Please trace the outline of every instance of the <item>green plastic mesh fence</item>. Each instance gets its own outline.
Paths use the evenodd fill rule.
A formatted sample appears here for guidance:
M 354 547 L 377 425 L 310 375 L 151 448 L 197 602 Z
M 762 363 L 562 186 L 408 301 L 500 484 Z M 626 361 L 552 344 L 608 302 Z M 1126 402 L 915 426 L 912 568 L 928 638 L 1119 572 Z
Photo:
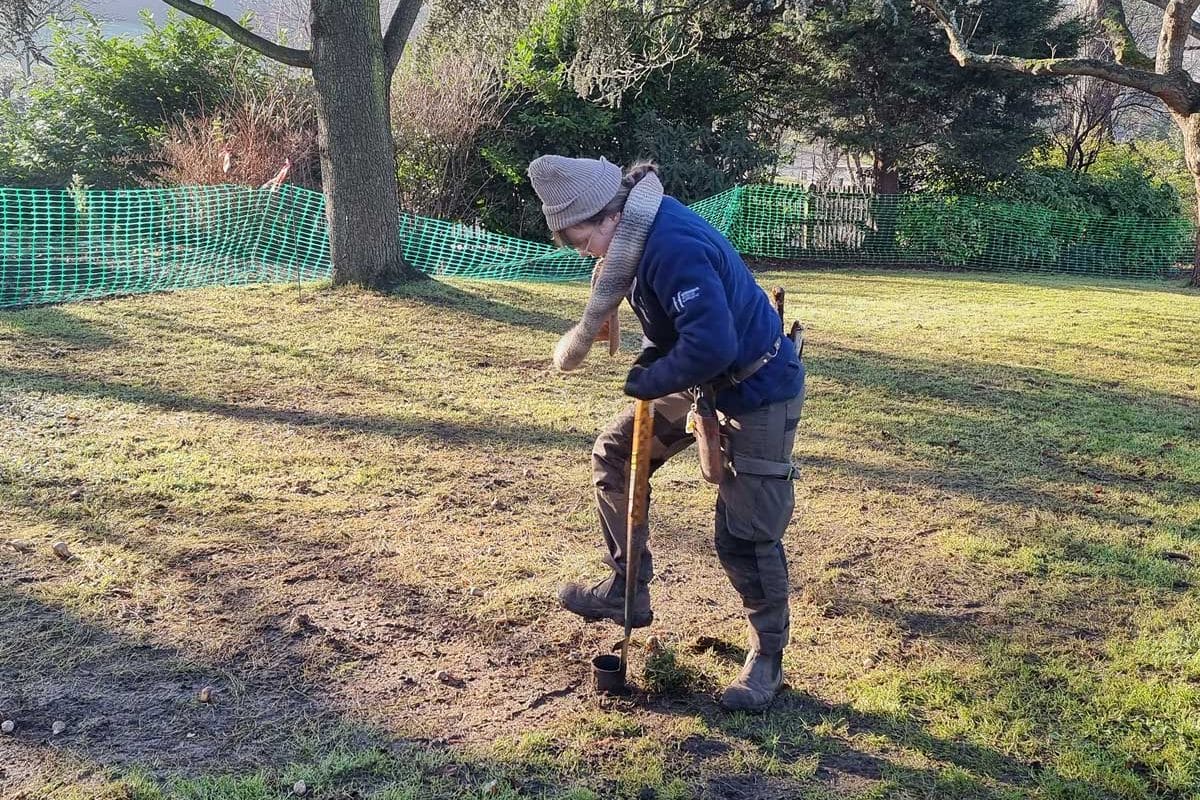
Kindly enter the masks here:
M 102 191 L 0 189 L 0 308 L 196 286 L 321 279 L 331 274 L 322 194 L 289 185 L 275 191 L 232 186 Z M 517 280 L 580 280 L 590 275 L 591 263 L 572 252 L 445 221 L 407 216 L 402 219 L 402 250 L 405 258 L 418 269 L 434 275 Z
M 0 308 L 199 286 L 320 279 L 331 274 L 322 194 L 292 186 L 269 190 L 232 186 L 101 191 L 0 188 Z M 841 263 L 871 266 L 945 266 L 989 270 L 1029 270 L 1141 276 L 1162 275 L 1192 257 L 1194 226 L 1182 219 L 1099 218 L 1058 213 L 1035 205 L 936 195 L 878 197 L 813 193 L 789 186 L 739 186 L 692 205 L 747 257 L 793 262 Z M 409 263 L 427 274 L 482 279 L 537 281 L 574 281 L 588 278 L 592 263 L 572 252 L 455 223 L 405 215 L 401 228 L 402 252 Z
M 1196 231 L 1189 219 L 1150 219 L 1071 214 L 1033 204 L 970 197 L 927 194 L 879 196 L 811 192 L 785 185 L 738 186 L 707 201 L 702 214 L 723 230 L 743 255 L 772 260 L 854 264 L 865 266 L 933 266 L 995 271 L 1010 270 L 1138 277 L 1163 276 L 1192 261 Z

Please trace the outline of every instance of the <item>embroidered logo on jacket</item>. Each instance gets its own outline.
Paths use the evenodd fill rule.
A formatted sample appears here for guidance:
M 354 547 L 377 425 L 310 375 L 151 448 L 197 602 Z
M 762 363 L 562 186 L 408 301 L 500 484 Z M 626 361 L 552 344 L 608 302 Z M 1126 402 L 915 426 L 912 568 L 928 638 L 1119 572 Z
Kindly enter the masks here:
M 700 296 L 700 288 L 696 287 L 691 289 L 681 291 L 676 294 L 672 300 L 672 304 L 677 313 L 682 312 L 687 303 Z

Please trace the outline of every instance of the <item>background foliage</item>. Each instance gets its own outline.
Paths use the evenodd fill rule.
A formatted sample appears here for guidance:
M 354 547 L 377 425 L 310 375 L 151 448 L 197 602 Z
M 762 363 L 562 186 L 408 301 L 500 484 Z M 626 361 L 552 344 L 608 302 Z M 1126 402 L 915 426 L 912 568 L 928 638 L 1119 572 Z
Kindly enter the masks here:
M 144 15 L 145 30 L 140 38 L 106 37 L 95 20 L 56 31 L 49 53 L 54 69 L 37 75 L 26 88 L 0 104 L 0 181 L 7 184 L 65 186 L 76 173 L 93 186 L 125 185 L 150 176 L 153 168 L 150 156 L 164 136 L 168 122 L 184 115 L 197 115 L 231 101 L 239 92 L 264 82 L 265 68 L 261 59 L 227 39 L 224 34 L 197 20 L 170 13 L 162 25 Z

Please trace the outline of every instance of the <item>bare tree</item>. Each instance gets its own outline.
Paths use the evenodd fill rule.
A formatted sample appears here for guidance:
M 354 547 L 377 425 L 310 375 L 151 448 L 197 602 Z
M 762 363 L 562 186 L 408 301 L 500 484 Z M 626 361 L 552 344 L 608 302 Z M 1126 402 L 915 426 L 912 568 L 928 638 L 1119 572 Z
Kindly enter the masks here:
M 1061 151 L 1067 168 L 1084 172 L 1095 163 L 1105 145 L 1116 141 L 1119 130 L 1136 117 L 1143 121 L 1161 116 L 1166 110 L 1154 97 L 1093 76 L 1086 76 L 1073 79 L 1065 85 L 1060 96 L 1061 104 L 1054 126 L 1054 142 Z
M 1091 76 L 1081 76 L 1064 83 L 1061 99 L 1062 103 L 1055 126 L 1054 141 L 1062 151 L 1067 168 L 1084 171 L 1094 163 L 1104 143 L 1111 140 L 1114 126 L 1115 107 L 1125 87 Z M 1081 52 L 1090 57 L 1103 58 L 1112 56 L 1111 44 L 1100 29 L 1095 0 L 1077 0 L 1077 5 L 1082 17 L 1095 23 L 1096 29 L 1082 41 Z
M 1055 124 L 1054 143 L 1062 152 L 1065 165 L 1069 170 L 1085 171 L 1095 162 L 1104 143 L 1111 140 L 1114 126 L 1114 108 L 1121 88 L 1115 85 L 1092 77 L 1080 77 L 1065 85 L 1061 97 L 1062 105 Z
M 1074 57 L 1025 58 L 993 53 L 983 54 L 970 50 L 965 26 L 938 0 L 913 0 L 916 4 L 930 10 L 947 35 L 950 52 L 962 66 L 998 71 L 1043 76 L 1080 76 L 1091 77 L 1152 95 L 1164 103 L 1182 134 L 1186 161 L 1196 184 L 1200 190 L 1200 83 L 1189 74 L 1184 63 L 1190 37 L 1200 39 L 1200 24 L 1192 19 L 1200 6 L 1200 0 L 1143 0 L 1163 10 L 1156 54 L 1153 58 L 1141 51 L 1127 20 L 1121 0 L 1095 0 L 1095 12 L 1111 49 L 1111 56 L 1082 55 Z M 1200 286 L 1200 240 L 1198 236 L 1190 285 Z
M 667 67 L 693 54 L 703 38 L 701 19 L 696 13 L 680 13 L 678 8 L 664 12 L 652 4 L 636 3 L 586 3 L 581 18 L 577 52 L 568 71 L 578 94 L 612 104 L 618 103 L 623 94 L 648 74 Z
M 268 25 L 269 29 L 275 31 L 275 36 L 288 44 L 297 47 L 307 47 L 311 45 L 309 38 L 307 22 L 309 11 L 309 0 L 270 0 L 261 13 Z
M 51 64 L 45 52 L 47 32 L 54 21 L 70 22 L 78 19 L 77 0 L 4 0 L 0 5 L 0 55 L 6 55 L 17 59 L 25 76 L 29 77 L 35 64 Z
M 1084 171 L 1094 164 L 1105 144 L 1115 141 L 1122 124 L 1135 118 L 1145 120 L 1165 115 L 1165 109 L 1157 99 L 1141 92 L 1094 76 L 1079 76 L 1066 81 L 1059 97 L 1061 104 L 1053 124 L 1054 142 L 1062 152 L 1066 168 Z M 1077 0 L 1076 4 L 1082 20 L 1089 24 L 1081 46 L 1082 54 L 1092 58 L 1113 59 L 1112 45 L 1102 26 L 1096 0 Z M 1150 21 L 1149 7 L 1144 4 L 1126 17 L 1131 32 L 1141 48 L 1156 35 L 1160 14 L 1156 9 Z M 1156 24 L 1153 32 L 1149 31 L 1149 22 Z
M 471 0 L 468 7 L 443 2 L 427 19 L 430 35 L 415 43 L 394 81 L 392 114 L 402 177 L 400 189 L 401 207 L 408 212 L 437 217 L 464 219 L 478 212 L 475 202 L 486 185 L 483 163 L 477 157 L 480 136 L 499 127 L 514 104 L 514 97 L 505 90 L 505 65 L 510 56 L 513 43 L 530 22 L 541 3 L 499 3 Z
M 163 0 L 167 4 L 216 27 L 241 44 L 285 65 L 311 70 L 317 94 L 318 137 L 335 285 L 350 283 L 381 289 L 420 275 L 402 260 L 399 238 L 399 209 L 394 150 L 390 130 L 389 95 L 391 81 L 411 30 L 421 10 L 422 0 L 400 0 L 384 32 L 381 28 L 380 0 L 311 0 L 309 7 L 309 47 L 301 48 L 283 46 L 249 30 L 234 19 L 194 0 Z
M 623 95 L 652 72 L 665 69 L 696 54 L 704 46 L 736 45 L 763 36 L 793 8 L 810 5 L 812 0 L 609 0 L 585 4 L 579 23 L 578 49 L 569 67 L 567 76 L 580 96 L 611 105 L 618 104 Z

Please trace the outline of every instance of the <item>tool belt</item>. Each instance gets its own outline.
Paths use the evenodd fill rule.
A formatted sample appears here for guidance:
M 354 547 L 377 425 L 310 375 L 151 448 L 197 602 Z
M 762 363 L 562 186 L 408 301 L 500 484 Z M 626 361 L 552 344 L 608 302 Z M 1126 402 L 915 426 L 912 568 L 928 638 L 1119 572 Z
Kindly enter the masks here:
M 781 347 L 782 337 L 778 337 L 767 351 L 746 366 L 735 370 L 728 370 L 708 384 L 714 395 L 744 382 L 777 356 Z
M 719 484 L 724 480 L 726 473 L 725 451 L 727 438 L 722 432 L 722 423 L 717 414 L 715 403 L 715 391 L 709 386 L 697 386 L 692 390 L 693 404 L 687 415 L 686 431 L 694 435 L 697 443 L 702 477 L 710 483 Z
M 741 456 L 734 454 L 729 465 L 729 469 L 735 476 L 744 474 L 792 480 L 798 477 L 799 473 L 797 465 L 792 462 L 779 462 Z
M 778 355 L 782 340 L 778 337 L 769 350 L 746 366 L 736 370 L 730 370 L 708 384 L 695 387 L 692 391 L 694 401 L 688 416 L 686 429 L 696 437 L 702 476 L 710 483 L 719 484 L 731 473 L 735 475 L 740 471 L 749 474 L 758 474 L 792 478 L 791 464 L 778 464 L 757 459 L 738 459 L 728 452 L 728 438 L 722 431 L 723 424 L 716 411 L 715 400 L 717 394 L 746 380 Z
M 696 437 L 702 475 L 709 483 L 720 484 L 730 474 L 735 476 L 742 474 L 790 480 L 798 478 L 798 469 L 793 462 L 779 462 L 743 456 L 730 452 L 728 438 L 723 431 L 724 422 L 717 415 L 714 399 L 719 392 L 742 383 L 778 355 L 782 340 L 778 337 L 768 351 L 743 368 L 729 371 L 708 384 L 695 387 L 692 391 L 694 400 L 687 419 L 687 431 Z M 801 334 L 790 338 L 801 346 Z

